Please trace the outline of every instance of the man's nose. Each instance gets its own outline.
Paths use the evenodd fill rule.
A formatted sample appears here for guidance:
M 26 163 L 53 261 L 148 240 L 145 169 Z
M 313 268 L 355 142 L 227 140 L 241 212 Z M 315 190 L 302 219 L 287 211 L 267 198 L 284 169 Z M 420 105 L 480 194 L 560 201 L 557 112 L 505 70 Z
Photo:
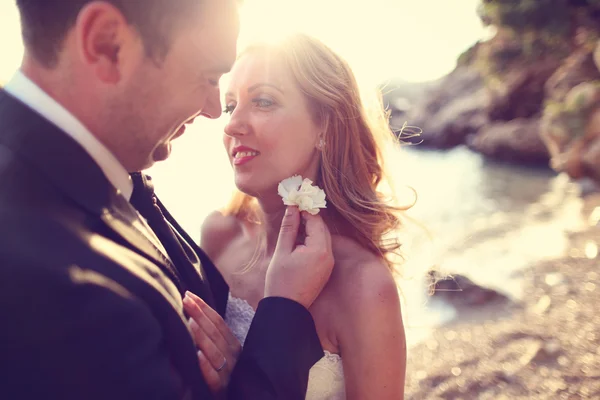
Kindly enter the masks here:
M 236 108 L 231 115 L 231 117 L 228 122 L 224 128 L 224 132 L 227 136 L 234 137 L 238 137 L 247 134 L 249 127 L 247 121 L 245 117 L 242 109 Z
M 208 118 L 212 119 L 216 119 L 220 117 L 222 113 L 222 109 L 220 97 L 220 93 L 217 88 L 214 93 L 209 96 L 205 105 L 201 113 L 203 115 Z

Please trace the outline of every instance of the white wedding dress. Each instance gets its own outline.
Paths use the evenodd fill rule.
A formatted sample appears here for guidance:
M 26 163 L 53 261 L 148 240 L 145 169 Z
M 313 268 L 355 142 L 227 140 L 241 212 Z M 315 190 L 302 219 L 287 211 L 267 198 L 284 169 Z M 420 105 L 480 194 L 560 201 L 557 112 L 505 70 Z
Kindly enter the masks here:
M 345 393 L 345 387 L 342 363 L 342 358 L 338 355 L 325 352 L 325 356 L 316 363 L 310 370 L 306 400 L 343 400 L 346 398 Z M 230 296 L 227 305 L 225 321 L 233 333 L 240 341 L 243 345 L 255 313 L 254 309 L 244 300 Z

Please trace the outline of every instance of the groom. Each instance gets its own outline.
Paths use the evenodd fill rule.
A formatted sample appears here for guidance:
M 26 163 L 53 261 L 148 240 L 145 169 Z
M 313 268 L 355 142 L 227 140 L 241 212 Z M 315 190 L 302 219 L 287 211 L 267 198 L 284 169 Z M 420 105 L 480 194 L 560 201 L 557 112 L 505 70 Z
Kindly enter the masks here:
M 186 125 L 199 116 L 216 118 L 221 114 L 218 80 L 234 63 L 238 28 L 236 0 L 18 0 L 26 52 L 20 70 L 0 93 L 0 350 L 0 399 L 213 399 L 201 372 L 195 347 L 182 310 L 182 293 L 189 289 L 204 297 L 205 301 L 222 312 L 228 289 L 208 259 L 193 245 L 152 194 L 151 186 L 143 175 L 128 173 L 142 170 L 169 156 L 170 141 L 184 133 Z M 265 292 L 229 386 L 229 399 L 304 399 L 309 369 L 323 353 L 308 309 L 328 279 L 333 263 L 328 232 L 320 219 L 312 220 L 314 236 L 299 253 L 294 247 L 300 216 L 292 208 L 284 219 L 276 252 L 269 268 Z

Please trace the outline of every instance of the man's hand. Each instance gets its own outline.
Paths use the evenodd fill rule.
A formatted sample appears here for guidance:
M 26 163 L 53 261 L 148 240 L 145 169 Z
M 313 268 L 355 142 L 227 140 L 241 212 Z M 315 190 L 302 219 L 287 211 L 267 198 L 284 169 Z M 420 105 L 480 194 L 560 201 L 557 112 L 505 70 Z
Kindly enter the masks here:
M 265 286 L 265 297 L 283 297 L 296 301 L 308 309 L 318 296 L 327 282 L 331 274 L 334 262 L 331 246 L 331 235 L 322 218 L 318 214 L 314 216 L 306 212 L 300 213 L 297 207 L 288 207 L 283 218 L 276 248 L 267 272 Z M 305 223 L 305 230 L 306 236 L 303 243 L 296 245 L 301 216 Z
M 200 367 L 206 382 L 215 396 L 223 395 L 242 349 L 241 344 L 232 333 L 218 313 L 208 306 L 202 299 L 190 292 L 187 292 L 183 302 L 186 311 L 190 317 L 189 325 L 194 341 L 199 349 L 198 355 Z

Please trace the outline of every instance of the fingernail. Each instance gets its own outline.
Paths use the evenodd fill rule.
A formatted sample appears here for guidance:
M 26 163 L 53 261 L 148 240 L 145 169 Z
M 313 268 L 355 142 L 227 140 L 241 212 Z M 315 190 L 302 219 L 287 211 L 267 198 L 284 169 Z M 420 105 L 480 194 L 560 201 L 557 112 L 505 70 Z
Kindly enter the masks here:
M 295 209 L 295 207 L 288 207 L 286 210 L 286 216 L 290 216 L 294 215 Z
M 183 303 L 189 306 L 193 305 L 193 301 L 187 294 L 187 292 L 185 296 L 183 299 Z
M 186 297 L 188 298 L 195 303 L 201 306 L 203 305 L 203 300 L 198 296 L 193 293 L 188 291 L 187 293 L 186 291 Z

